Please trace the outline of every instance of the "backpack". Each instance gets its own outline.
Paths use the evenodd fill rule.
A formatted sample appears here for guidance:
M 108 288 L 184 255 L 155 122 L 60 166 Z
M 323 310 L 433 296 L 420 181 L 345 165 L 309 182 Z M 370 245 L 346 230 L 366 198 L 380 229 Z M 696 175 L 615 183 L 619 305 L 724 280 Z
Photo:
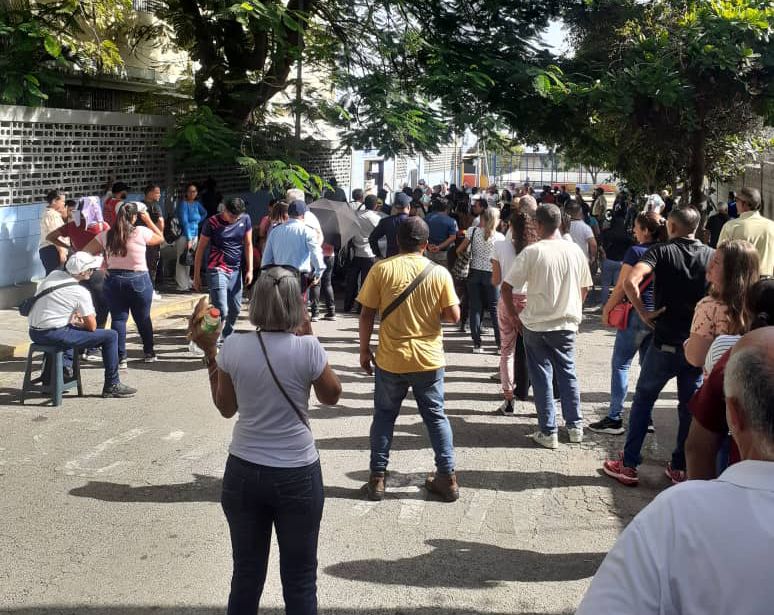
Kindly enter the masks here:
M 182 230 L 180 222 L 177 216 L 172 216 L 169 220 L 168 224 L 166 224 L 163 232 L 165 241 L 170 244 L 174 244 L 182 234 Z

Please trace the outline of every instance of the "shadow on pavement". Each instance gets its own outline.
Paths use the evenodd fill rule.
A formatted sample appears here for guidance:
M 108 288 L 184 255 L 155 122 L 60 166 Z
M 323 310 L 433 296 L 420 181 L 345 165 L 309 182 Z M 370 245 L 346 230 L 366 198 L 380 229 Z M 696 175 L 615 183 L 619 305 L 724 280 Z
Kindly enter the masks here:
M 41 605 L 25 607 L 4 609 L 0 612 L 4 615 L 224 615 L 226 606 L 150 606 L 76 605 Z M 438 606 L 413 608 L 397 607 L 390 608 L 377 606 L 366 609 L 333 608 L 320 605 L 320 612 L 326 615 L 511 615 L 512 612 L 498 612 L 473 610 L 469 608 L 443 607 Z M 285 610 L 277 608 L 260 608 L 261 615 L 284 615 Z M 569 612 L 559 613 L 522 613 L 518 615 L 569 615 Z
M 433 539 L 425 542 L 434 549 L 427 554 L 391 561 L 375 559 L 350 561 L 332 565 L 323 570 L 327 574 L 349 580 L 418 587 L 445 587 L 479 589 L 487 588 L 500 582 L 556 582 L 578 580 L 592 577 L 603 560 L 605 553 L 542 553 L 521 549 L 510 549 L 481 543 L 442 539 Z

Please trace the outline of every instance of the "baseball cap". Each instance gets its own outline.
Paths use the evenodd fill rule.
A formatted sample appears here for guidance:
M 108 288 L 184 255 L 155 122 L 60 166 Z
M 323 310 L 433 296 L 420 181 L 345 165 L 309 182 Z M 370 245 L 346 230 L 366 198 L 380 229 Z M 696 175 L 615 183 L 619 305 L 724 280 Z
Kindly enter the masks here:
M 409 207 L 411 202 L 411 198 L 406 194 L 402 192 L 400 192 L 395 195 L 393 206 L 401 209 Z
M 115 182 L 112 186 L 111 191 L 114 195 L 118 193 L 131 190 L 130 188 L 126 183 L 122 182 Z
M 97 269 L 101 267 L 103 261 L 103 257 L 90 254 L 86 252 L 81 251 L 73 254 L 67 261 L 65 267 L 68 272 L 73 275 L 78 275 L 92 269 Z
M 294 217 L 298 217 L 303 215 L 307 212 L 307 208 L 306 204 L 303 200 L 297 199 L 291 202 L 288 207 L 288 215 Z

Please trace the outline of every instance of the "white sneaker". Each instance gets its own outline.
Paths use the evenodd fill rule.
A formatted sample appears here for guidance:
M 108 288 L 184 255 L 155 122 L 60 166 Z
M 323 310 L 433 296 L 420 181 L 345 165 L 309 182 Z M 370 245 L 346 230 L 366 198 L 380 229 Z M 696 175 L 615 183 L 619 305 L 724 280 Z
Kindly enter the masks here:
M 128 363 L 126 358 L 124 358 L 119 360 L 118 368 L 123 370 L 128 369 Z
M 537 431 L 529 436 L 535 443 L 541 446 L 552 450 L 557 449 L 559 445 L 557 433 L 553 433 L 549 435 L 544 434 L 542 431 Z
M 567 429 L 570 443 L 582 443 L 583 439 L 583 427 L 578 427 L 574 428 L 568 427 Z
M 153 291 L 152 299 L 155 301 L 158 301 L 162 299 L 162 298 L 161 294 L 157 291 Z
M 483 354 L 484 352 L 483 348 L 479 346 L 474 346 L 472 350 L 472 353 L 475 354 Z

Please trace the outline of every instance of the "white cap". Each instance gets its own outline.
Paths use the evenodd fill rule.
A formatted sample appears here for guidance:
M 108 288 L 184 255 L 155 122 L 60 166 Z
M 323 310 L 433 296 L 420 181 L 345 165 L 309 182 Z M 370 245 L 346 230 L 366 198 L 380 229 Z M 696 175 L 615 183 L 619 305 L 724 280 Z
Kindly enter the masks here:
M 67 261 L 65 267 L 68 272 L 73 275 L 78 275 L 92 269 L 98 269 L 101 267 L 103 260 L 103 256 L 95 256 L 82 251 L 73 254 Z

